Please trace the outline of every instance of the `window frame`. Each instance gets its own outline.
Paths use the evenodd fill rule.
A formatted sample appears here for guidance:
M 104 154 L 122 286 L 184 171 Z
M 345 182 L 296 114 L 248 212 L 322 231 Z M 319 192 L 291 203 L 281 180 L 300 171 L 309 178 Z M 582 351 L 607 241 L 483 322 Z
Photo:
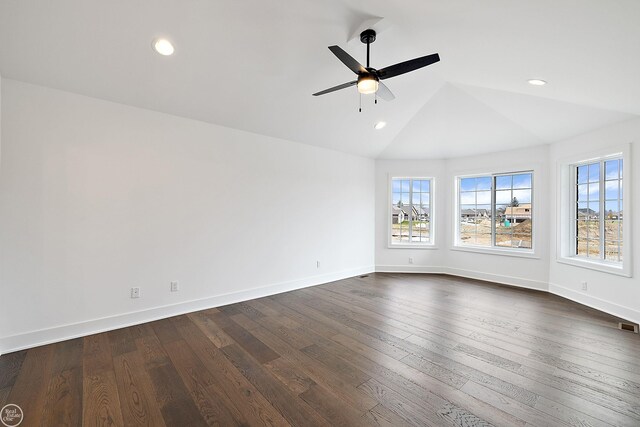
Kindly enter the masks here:
M 435 182 L 435 178 L 431 176 L 393 176 L 389 175 L 388 180 L 388 189 L 387 216 L 387 226 L 388 248 L 393 249 L 437 249 L 435 238 L 435 211 L 434 206 Z M 393 202 L 393 180 L 410 180 L 410 187 L 409 198 L 411 205 L 413 205 L 413 180 L 429 180 L 429 242 L 411 242 L 394 243 L 392 235 L 393 231 L 393 214 L 392 210 Z
M 539 172 L 538 167 L 531 167 L 529 168 L 519 168 L 513 171 L 505 172 L 491 172 L 467 174 L 462 174 L 454 176 L 454 214 L 453 243 L 451 249 L 455 250 L 480 253 L 503 255 L 528 258 L 538 258 L 536 254 L 536 239 L 535 230 L 538 222 L 537 215 L 537 204 L 535 201 L 535 183 L 536 177 Z M 496 213 L 496 191 L 499 191 L 495 187 L 496 177 L 505 176 L 517 175 L 520 174 L 531 174 L 531 197 L 532 221 L 531 248 L 522 248 L 502 246 L 495 245 L 496 239 L 495 221 Z M 491 207 L 491 245 L 487 246 L 468 244 L 462 244 L 460 237 L 460 227 L 461 193 L 460 188 L 461 180 L 467 178 L 478 178 L 481 177 L 487 177 L 491 178 L 491 199 L 490 203 Z
M 632 277 L 632 253 L 631 226 L 628 222 L 632 215 L 631 189 L 632 185 L 630 161 L 631 144 L 625 144 L 614 148 L 603 150 L 580 156 L 573 156 L 558 163 L 558 185 L 557 198 L 558 238 L 556 244 L 556 262 L 627 277 Z M 599 185 L 599 195 L 600 219 L 603 215 L 602 206 L 605 202 L 605 193 L 603 188 L 606 184 L 602 178 L 606 172 L 602 170 L 605 161 L 622 159 L 623 167 L 623 181 L 622 196 L 624 216 L 624 223 L 622 233 L 622 261 L 618 262 L 600 258 L 585 257 L 577 254 L 577 233 L 575 225 L 577 213 L 577 170 L 579 166 L 598 162 L 601 166 Z M 600 221 L 601 237 L 604 225 L 604 221 Z M 600 243 L 601 249 L 605 239 L 603 238 Z

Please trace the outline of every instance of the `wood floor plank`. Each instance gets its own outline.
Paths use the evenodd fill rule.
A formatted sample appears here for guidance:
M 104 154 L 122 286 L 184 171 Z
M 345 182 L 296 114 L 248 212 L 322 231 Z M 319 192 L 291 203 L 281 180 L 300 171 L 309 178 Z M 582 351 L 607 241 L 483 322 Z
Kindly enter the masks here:
M 136 426 L 147 426 L 152 427 L 157 426 L 161 427 L 165 425 L 162 415 L 155 401 L 155 395 L 151 381 L 145 369 L 143 360 L 136 350 L 128 353 L 120 354 L 113 358 L 114 370 L 119 392 L 120 405 L 125 425 Z
M 380 339 L 381 331 L 374 331 L 366 327 L 366 331 L 372 333 L 372 335 L 352 327 L 348 325 L 349 322 L 342 323 L 332 318 L 329 314 L 325 314 L 321 311 L 314 308 L 310 305 L 307 305 L 304 299 L 296 298 L 289 295 L 278 300 L 289 307 L 297 307 L 297 310 L 304 312 L 309 317 L 318 322 L 323 323 L 339 331 L 343 335 L 351 337 L 359 341 L 368 346 L 397 359 L 405 357 L 408 353 Z M 380 335 L 375 333 L 380 332 Z
M 230 410 L 223 404 L 219 395 L 212 386 L 217 382 L 214 379 L 190 348 L 184 341 L 180 340 L 165 344 L 164 347 L 190 393 L 191 398 L 197 407 L 202 416 L 209 425 L 246 425 L 247 421 L 245 417 L 241 415 L 236 420 Z
M 220 348 L 234 343 L 234 340 L 230 337 L 212 320 L 203 312 L 196 312 L 188 315 L 189 318 L 201 329 L 204 334 L 216 347 Z
M 353 384 L 349 382 L 349 377 L 345 377 L 333 371 L 333 369 L 322 364 L 295 348 L 295 343 L 288 343 L 283 340 L 287 338 L 287 335 L 278 336 L 272 331 L 262 328 L 253 331 L 257 336 L 273 348 L 284 358 L 294 363 L 315 382 L 322 385 L 331 390 L 341 398 L 345 404 L 360 410 L 365 411 L 375 406 L 376 402 L 356 388 L 358 384 Z
M 321 336 L 328 337 L 335 335 L 340 331 L 340 328 L 333 328 L 330 326 L 309 317 L 305 311 L 299 312 L 285 305 L 278 301 L 281 297 L 281 295 L 277 295 L 272 297 L 263 299 L 260 301 L 265 305 L 267 305 L 270 309 L 275 310 L 281 315 L 287 316 L 289 318 L 294 320 L 306 328 L 313 331 Z
M 0 389 L 8 388 L 13 386 L 22 366 L 22 364 L 28 351 L 24 350 L 23 351 L 19 351 L 5 355 L 0 358 Z
M 532 425 L 543 425 L 551 427 L 564 427 L 566 424 L 560 420 L 554 418 L 543 412 L 529 406 L 521 403 L 511 398 L 472 381 L 468 381 L 461 389 L 462 392 L 481 400 L 495 407 L 503 410 Z
M 6 387 L 1 389 L 0 390 L 0 408 L 1 408 L 8 404 L 10 402 L 8 400 L 11 389 L 10 387 Z
M 232 321 L 223 330 L 239 345 L 260 363 L 265 363 L 278 358 L 279 354 L 274 351 L 244 328 Z
M 214 388 L 222 401 L 232 413 L 236 414 L 235 418 L 239 419 L 243 416 L 248 419 L 250 425 L 281 426 L 288 426 L 289 424 L 282 416 L 266 399 L 236 368 L 217 347 L 207 340 L 204 334 L 195 324 L 178 326 L 179 332 L 203 364 L 211 376 L 216 380 L 210 387 Z M 268 363 L 279 361 L 276 359 Z
M 41 425 L 60 426 L 79 426 L 82 420 L 83 406 L 83 339 L 75 339 L 55 344 L 52 365 L 51 374 L 44 405 Z
M 171 321 L 167 319 L 151 322 L 151 325 L 155 333 L 155 335 L 162 344 L 168 343 L 174 341 L 180 340 L 181 338 L 174 325 Z
M 118 426 L 123 425 L 123 420 L 116 380 L 112 361 L 110 344 L 107 334 L 103 333 L 84 338 L 83 367 L 83 403 L 82 426 Z
M 137 349 L 143 360 L 146 369 L 148 369 L 170 363 L 170 361 L 155 333 L 154 334 L 141 337 L 135 340 Z
M 276 377 L 291 390 L 294 394 L 299 395 L 308 390 L 311 386 L 317 384 L 303 371 L 296 367 L 294 363 L 282 357 L 266 363 L 263 365 Z
M 292 425 L 307 425 L 311 426 L 320 425 L 330 425 L 313 410 L 308 404 L 291 393 L 285 386 L 273 381 L 273 377 L 261 365 L 246 354 L 238 345 L 234 344 L 221 349 L 238 370 L 243 374 Z
M 340 399 L 328 390 L 317 384 L 312 384 L 307 390 L 298 396 L 312 407 L 326 420 L 333 426 L 342 426 L 346 427 L 351 426 L 367 426 L 364 416 L 364 412 L 360 412 L 348 406 L 343 405 Z
M 409 427 L 414 425 L 401 417 L 381 404 L 378 404 L 364 415 L 367 423 L 372 426 L 383 427 Z
M 280 312 L 272 308 L 268 305 L 268 298 L 261 298 L 263 299 L 249 300 L 244 303 L 252 307 L 257 310 L 265 316 L 277 316 L 283 314 Z
M 165 423 L 168 426 L 176 426 L 187 425 L 196 427 L 208 425 L 200 413 L 195 402 L 190 397 L 188 391 L 175 367 L 170 363 L 161 365 L 156 366 L 148 370 L 150 378 L 154 388 L 157 403 Z
M 46 394 L 52 375 L 51 371 L 54 351 L 54 345 L 31 348 L 27 353 L 15 382 L 7 399 L 8 403 L 16 404 L 22 408 L 24 415 L 24 424 L 30 424 L 39 425 L 42 421 L 42 416 L 45 402 Z
M 110 340 L 112 356 L 114 357 L 122 354 L 131 352 L 136 350 L 136 345 L 130 328 L 123 328 L 116 330 L 108 332 L 109 342 Z
M 302 352 L 330 368 L 348 382 L 356 387 L 364 382 L 368 381 L 371 377 L 360 370 L 354 367 L 336 355 L 316 344 L 313 344 L 302 349 L 301 350 Z
M 637 402 L 637 397 L 627 392 L 612 388 L 600 383 L 581 376 L 572 374 L 555 367 L 510 351 L 502 350 L 497 352 L 506 356 L 510 361 L 518 363 L 507 363 L 500 366 L 518 374 L 564 391 L 575 394 L 581 398 L 592 396 L 592 400 L 599 396 L 613 394 L 619 399 L 633 405 Z M 491 345 L 487 345 L 484 340 L 469 339 L 458 335 L 455 341 L 440 335 L 430 334 L 420 334 L 420 339 L 429 340 L 453 350 L 458 347 L 453 345 L 457 342 L 469 343 L 487 351 L 478 351 L 478 349 L 467 349 L 467 353 L 480 359 L 493 361 L 495 357 L 491 354 L 497 350 L 507 348 L 512 351 L 512 346 L 504 346 L 499 342 L 491 340 Z M 593 393 L 588 388 L 593 388 L 597 392 Z M 584 413 L 579 417 L 588 418 Z M 564 408 L 568 412 L 573 412 L 568 408 Z
M 421 426 L 467 426 L 636 427 L 640 425 L 640 335 L 618 331 L 618 318 L 547 293 L 451 276 L 426 274 L 375 273 L 147 323 L 0 356 L 0 407 L 8 403 L 20 404 L 25 413 L 24 426 L 137 425 L 177 427 L 212 425 L 274 426 L 324 425 Z
M 381 383 L 374 379 L 371 379 L 358 387 L 365 392 L 405 420 L 415 425 L 428 426 L 437 426 L 438 424 L 435 414 L 435 409 L 426 405 L 420 405 L 407 401 L 403 396 Z
M 250 305 L 245 302 L 235 304 L 235 305 L 239 312 L 243 314 L 253 321 L 258 321 L 265 316 L 262 312 Z
M 239 313 L 234 315 L 230 316 L 230 319 L 243 328 L 249 332 L 254 329 L 255 329 L 261 326 L 243 313 Z M 261 323 L 264 320 L 260 320 Z
M 578 386 L 570 382 L 557 382 L 551 375 L 520 367 L 515 372 L 510 372 L 480 360 L 475 361 L 463 353 L 453 353 L 449 350 L 433 344 L 426 340 L 418 340 L 410 337 L 411 340 L 425 347 L 423 357 L 427 356 L 430 361 L 437 361 L 448 367 L 458 369 L 471 379 L 491 389 L 502 393 L 530 406 L 535 406 L 537 399 L 541 393 L 553 393 L 556 400 L 567 404 L 579 410 L 579 406 L 586 406 L 595 403 L 598 413 L 597 417 L 605 421 L 616 420 L 625 425 L 633 425 L 638 417 L 638 407 L 607 395 L 595 393 L 588 388 Z M 402 360 L 411 365 L 419 365 L 422 359 L 418 356 L 412 355 Z M 529 384 L 527 390 L 515 384 Z

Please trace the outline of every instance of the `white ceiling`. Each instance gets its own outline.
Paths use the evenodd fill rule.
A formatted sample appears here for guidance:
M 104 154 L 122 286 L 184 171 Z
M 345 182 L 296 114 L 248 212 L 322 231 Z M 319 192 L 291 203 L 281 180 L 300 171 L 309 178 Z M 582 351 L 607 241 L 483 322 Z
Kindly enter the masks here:
M 640 0 L 481 0 L 408 0 L 401 2 L 374 0 L 55 0 L 0 0 L 0 73 L 5 77 L 299 142 L 372 157 L 393 158 L 445 158 L 547 143 L 640 115 L 640 24 Z M 363 113 L 359 113 L 356 87 L 315 98 L 310 93 L 354 79 L 352 73 L 332 55 L 327 46 L 337 44 L 363 63 L 366 49 L 354 35 L 364 21 L 377 22 L 372 26 L 380 32 L 372 48 L 372 66 L 377 68 L 438 51 L 442 62 L 384 82 L 396 94 L 396 101 L 373 104 L 372 96 L 363 96 Z M 161 57 L 151 50 L 151 41 L 160 35 L 170 38 L 177 48 L 174 57 Z M 532 87 L 525 82 L 532 77 L 550 81 L 545 87 Z M 372 125 L 379 120 L 388 121 L 388 127 L 376 132 Z

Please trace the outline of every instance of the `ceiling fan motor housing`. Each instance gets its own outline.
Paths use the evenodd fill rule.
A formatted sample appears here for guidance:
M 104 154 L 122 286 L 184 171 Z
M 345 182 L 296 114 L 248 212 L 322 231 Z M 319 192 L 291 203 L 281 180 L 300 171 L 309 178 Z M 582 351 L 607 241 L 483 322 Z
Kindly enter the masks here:
M 360 34 L 360 38 L 361 42 L 365 44 L 372 43 L 376 40 L 376 32 L 372 29 L 368 29 L 364 31 Z
M 370 66 L 370 44 L 376 40 L 376 32 L 372 29 L 366 29 L 360 33 L 360 39 L 362 43 L 366 44 L 366 67 L 338 46 L 337 45 L 329 46 L 329 48 L 334 55 L 354 73 L 358 76 L 356 80 L 341 84 L 313 94 L 313 96 L 317 96 L 348 88 L 357 85 L 358 92 L 365 94 L 371 94 L 375 93 L 382 99 L 390 101 L 396 97 L 392 93 L 381 80 L 383 80 L 404 74 L 432 64 L 438 62 L 440 59 L 437 53 L 413 59 L 392 65 L 378 70 Z

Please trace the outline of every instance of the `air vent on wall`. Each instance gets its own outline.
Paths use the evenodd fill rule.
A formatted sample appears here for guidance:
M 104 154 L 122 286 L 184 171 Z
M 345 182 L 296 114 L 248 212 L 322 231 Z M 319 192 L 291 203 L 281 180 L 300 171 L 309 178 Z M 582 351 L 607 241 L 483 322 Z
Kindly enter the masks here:
M 621 323 L 623 322 L 619 323 L 619 329 L 636 333 L 639 333 L 639 328 L 637 324 L 627 323 Z

